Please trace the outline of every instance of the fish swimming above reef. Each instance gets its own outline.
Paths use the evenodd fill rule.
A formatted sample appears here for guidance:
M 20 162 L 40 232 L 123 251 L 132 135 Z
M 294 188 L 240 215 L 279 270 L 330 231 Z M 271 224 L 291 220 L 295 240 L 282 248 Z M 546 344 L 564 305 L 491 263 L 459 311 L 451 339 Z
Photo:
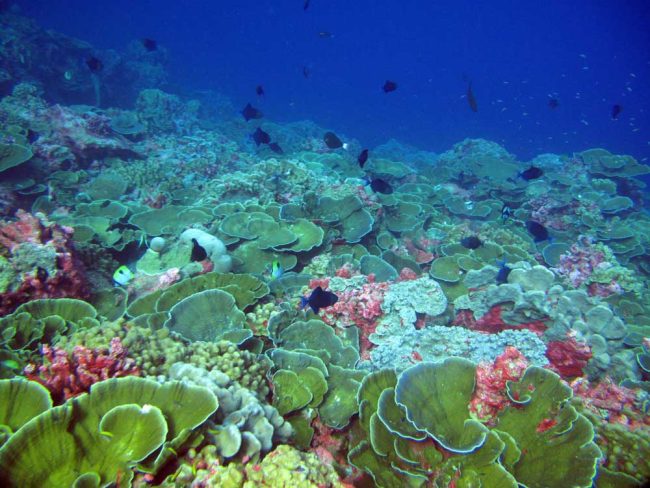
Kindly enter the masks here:
M 363 149 L 359 155 L 357 159 L 360 168 L 363 168 L 368 158 L 369 150 L 367 149 Z
M 303 66 L 302 70 L 303 76 L 305 79 L 309 78 L 311 73 L 310 69 L 306 66 Z
M 496 284 L 502 284 L 507 283 L 508 276 L 513 269 L 506 265 L 506 260 L 504 259 L 497 263 L 499 267 L 496 277 Z
M 548 101 L 548 105 L 550 109 L 555 109 L 559 106 L 559 102 L 557 98 L 550 98 Z
M 122 265 L 114 272 L 113 276 L 113 280 L 116 286 L 124 286 L 128 284 L 134 277 L 134 275 L 128 267 L 124 265 Z
M 98 73 L 102 71 L 103 67 L 104 66 L 102 61 L 96 57 L 95 58 L 94 56 L 87 59 L 86 60 L 86 64 L 89 70 L 93 73 Z
M 468 249 L 476 249 L 482 245 L 483 243 L 477 236 L 473 235 L 471 236 L 465 237 L 460 240 L 460 244 L 464 247 Z
M 504 203 L 501 210 L 501 218 L 504 222 L 510 218 L 512 213 L 512 211 L 510 207 L 509 207 L 507 203 Z
M 308 305 L 316 315 L 318 314 L 320 309 L 334 305 L 338 300 L 338 296 L 331 292 L 323 290 L 321 286 L 316 287 L 308 297 L 301 297 L 300 309 L 304 309 Z
M 544 172 L 541 168 L 532 166 L 527 169 L 518 173 L 519 177 L 527 181 L 539 178 L 543 176 Z
M 192 249 L 190 261 L 195 262 L 199 262 L 205 260 L 207 257 L 207 253 L 204 247 L 198 244 L 197 238 L 192 238 L 191 241 L 193 246 Z
M 252 137 L 257 147 L 261 144 L 269 144 L 271 140 L 270 135 L 259 127 L 258 127 L 252 135 Z
M 327 31 L 320 31 L 318 35 L 319 35 L 320 38 L 325 39 L 332 38 L 333 36 L 333 34 L 331 32 Z
M 305 11 L 308 10 L 308 9 L 310 5 L 310 0 L 304 0 L 303 6 L 303 10 Z
M 144 38 L 140 40 L 143 46 L 148 52 L 152 52 L 157 50 L 157 41 L 154 40 L 149 38 Z
M 274 260 L 271 264 L 271 279 L 277 279 L 281 277 L 284 273 L 284 270 L 281 264 L 278 260 Z
M 386 194 L 392 194 L 393 190 L 392 186 L 386 181 L 380 178 L 373 178 L 371 179 L 366 179 L 369 185 L 373 192 L 377 193 Z
M 323 138 L 324 141 L 328 148 L 333 149 L 337 149 L 343 147 L 343 144 L 341 140 L 332 132 L 326 132 Z
M 259 119 L 263 117 L 263 113 L 261 111 L 254 107 L 249 103 L 248 103 L 241 112 L 244 118 L 247 122 L 252 119 Z
M 256 88 L 256 94 L 259 96 L 264 96 L 265 94 L 265 93 L 264 89 L 262 85 L 257 85 Z
M 616 120 L 622 111 L 622 106 L 618 104 L 616 104 L 612 106 L 611 113 L 611 118 Z
M 477 112 L 478 108 L 476 99 L 472 89 L 472 83 L 471 80 L 468 84 L 467 93 L 466 91 L 467 99 L 470 108 L 473 112 Z
M 384 84 L 382 88 L 385 93 L 389 93 L 395 91 L 397 88 L 397 83 L 393 81 L 389 80 L 387 80 Z
M 284 152 L 281 147 L 277 142 L 272 142 L 268 144 L 269 149 L 271 149 L 274 153 L 279 154 L 284 154 Z
M 524 223 L 526 228 L 533 238 L 535 242 L 541 242 L 550 239 L 548 229 L 543 225 L 538 222 L 532 220 L 528 220 Z

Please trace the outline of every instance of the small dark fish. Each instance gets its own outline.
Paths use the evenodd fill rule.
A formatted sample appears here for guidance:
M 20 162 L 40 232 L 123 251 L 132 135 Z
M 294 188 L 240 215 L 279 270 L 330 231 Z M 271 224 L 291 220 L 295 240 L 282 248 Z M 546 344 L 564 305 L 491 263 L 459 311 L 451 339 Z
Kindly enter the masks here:
M 149 38 L 142 38 L 141 41 L 143 46 L 148 52 L 152 52 L 157 50 L 157 41 L 154 40 Z
M 199 245 L 197 239 L 191 239 L 193 245 L 191 255 L 191 262 L 199 262 L 205 260 L 207 257 L 207 252 L 203 247 Z
M 304 11 L 308 10 L 308 9 L 310 5 L 310 0 L 304 0 L 303 9 Z
M 531 166 L 531 167 L 523 171 L 519 172 L 518 176 L 527 181 L 539 178 L 540 177 L 544 174 L 543 170 L 539 167 Z
M 384 180 L 380 178 L 375 178 L 369 181 L 371 189 L 376 193 L 387 194 L 392 194 L 393 190 L 390 184 Z
M 622 106 L 618 104 L 616 104 L 612 106 L 611 113 L 611 118 L 616 120 L 622 111 Z
M 392 92 L 396 90 L 397 88 L 397 83 L 393 81 L 389 80 L 388 80 L 384 83 L 383 87 L 383 91 L 386 93 Z
M 547 228 L 543 225 L 535 221 L 529 220 L 525 222 L 526 229 L 533 237 L 535 242 L 539 242 L 544 241 L 549 239 L 549 233 Z
M 554 109 L 555 109 L 559 106 L 559 102 L 558 99 L 554 98 L 550 98 L 548 101 L 548 104 L 549 108 Z
M 301 297 L 301 301 L 300 308 L 303 309 L 308 305 L 316 315 L 318 314 L 320 309 L 334 305 L 338 300 L 338 296 L 331 292 L 325 291 L 319 286 L 313 290 L 309 297 Z
M 471 236 L 465 237 L 460 240 L 460 244 L 464 247 L 468 249 L 476 249 L 482 245 L 483 243 L 477 236 L 473 235 Z
M 269 134 L 258 127 L 252 135 L 253 139 L 257 147 L 261 144 L 269 144 L 271 140 L 271 139 Z
M 303 68 L 302 70 L 304 78 L 309 78 L 311 73 L 309 68 L 307 66 L 303 66 Z
M 48 274 L 47 270 L 39 266 L 37 269 L 36 273 L 36 277 L 41 284 L 44 284 L 48 278 Z
M 265 93 L 264 89 L 262 85 L 257 85 L 256 90 L 256 94 L 259 96 L 264 96 L 265 94 Z
M 502 284 L 507 283 L 508 276 L 513 269 L 506 265 L 506 259 L 498 262 L 499 268 L 496 277 L 496 284 Z
M 93 56 L 94 57 L 91 57 L 86 60 L 86 64 L 89 69 L 92 73 L 99 73 L 103 68 L 103 62 L 99 59 Z
M 106 199 L 108 200 L 104 200 L 100 205 L 101 208 L 106 208 L 111 204 L 111 200 L 110 200 Z
M 363 149 L 361 153 L 360 153 L 358 157 L 358 161 L 360 168 L 363 168 L 368 158 L 369 150 L 367 149 Z
M 343 144 L 339 138 L 332 132 L 326 132 L 323 139 L 328 148 L 332 149 L 336 149 L 340 148 L 344 145 Z
M 249 102 L 242 111 L 241 113 L 247 122 L 252 119 L 259 119 L 263 117 L 263 115 L 261 111 L 256 108 L 254 108 Z
M 279 154 L 284 154 L 284 152 L 280 146 L 277 142 L 273 142 L 268 145 L 268 146 L 274 153 Z
M 320 31 L 318 35 L 319 35 L 320 38 L 325 39 L 331 38 L 334 36 L 328 31 Z
M 505 203 L 504 203 L 501 210 L 501 218 L 504 222 L 510 218 L 512 213 L 512 211 L 509 206 Z
M 467 94 L 467 98 L 470 109 L 474 112 L 477 112 L 477 102 L 472 89 L 472 83 L 470 82 L 468 83 Z

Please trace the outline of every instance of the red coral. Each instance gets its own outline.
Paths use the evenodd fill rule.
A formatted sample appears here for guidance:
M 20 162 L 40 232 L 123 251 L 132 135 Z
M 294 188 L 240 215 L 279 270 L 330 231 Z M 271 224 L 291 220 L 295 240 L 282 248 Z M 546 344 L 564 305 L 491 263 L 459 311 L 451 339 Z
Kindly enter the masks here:
M 519 380 L 528 366 L 528 361 L 516 348 L 508 346 L 503 353 L 496 358 L 493 364 L 481 363 L 476 367 L 476 385 L 470 405 L 470 410 L 475 416 L 483 421 L 492 421 L 510 402 L 506 393 L 506 382 Z
M 552 341 L 548 343 L 546 352 L 545 354 L 550 363 L 550 368 L 564 378 L 571 378 L 583 376 L 583 371 L 592 355 L 589 346 L 583 343 L 578 343 L 572 336 L 563 341 Z
M 56 272 L 49 275 L 39 274 L 38 269 L 23 270 L 20 284 L 0 294 L 0 316 L 11 313 L 21 304 L 31 300 L 42 298 L 55 298 L 68 297 L 85 299 L 89 295 L 84 266 L 76 255 L 72 239 L 73 229 L 46 222 L 38 217 L 18 209 L 16 215 L 19 220 L 12 222 L 0 222 L 0 244 L 7 249 L 9 256 L 9 264 L 16 266 L 12 258 L 12 252 L 22 245 L 33 245 L 36 250 L 41 249 L 45 251 L 49 248 L 54 250 L 56 255 Z
M 502 309 L 500 305 L 495 305 L 491 309 L 478 320 L 474 316 L 472 310 L 460 310 L 454 320 L 453 325 L 462 326 L 474 330 L 491 333 L 497 333 L 507 329 L 519 330 L 523 329 L 527 329 L 539 335 L 543 333 L 547 327 L 543 320 L 538 320 L 516 325 L 506 324 L 502 317 Z
M 34 152 L 54 168 L 59 167 L 64 161 L 75 162 L 90 162 L 94 159 L 104 159 L 110 156 L 127 158 L 141 158 L 142 156 L 135 152 L 128 141 L 114 132 L 110 127 L 110 119 L 103 115 L 90 111 L 81 114 L 61 105 L 54 105 L 42 112 L 38 117 L 43 122 L 47 124 L 50 130 L 48 134 L 41 137 L 33 144 Z
M 632 389 L 619 386 L 609 378 L 602 379 L 598 384 L 594 384 L 583 378 L 577 378 L 570 383 L 575 395 L 581 399 L 584 406 L 604 422 L 621 424 L 632 430 L 650 425 L 650 418 L 643 407 L 644 393 L 639 389 Z
M 11 253 L 17 245 L 26 242 L 40 243 L 42 240 L 42 235 L 44 227 L 39 219 L 31 214 L 20 209 L 15 213 L 18 220 L 11 222 L 2 222 L 0 225 L 0 245 L 4 246 Z
M 377 326 L 377 320 L 383 313 L 381 307 L 384 297 L 389 285 L 386 281 L 381 283 L 366 283 L 360 288 L 345 291 L 338 294 L 339 299 L 336 304 L 323 310 L 322 318 L 327 324 L 345 327 L 355 325 L 359 328 L 361 357 L 366 358 L 371 345 L 368 338 L 375 330 Z
M 139 376 L 140 372 L 133 359 L 127 357 L 127 352 L 119 338 L 112 338 L 108 352 L 104 349 L 92 349 L 82 346 L 76 346 L 71 354 L 58 347 L 51 347 L 46 344 L 42 346 L 43 364 L 39 365 L 32 363 L 25 368 L 24 373 L 27 378 L 38 382 L 45 386 L 51 393 L 55 403 L 60 403 L 72 397 L 88 391 L 94 383 L 107 379 L 132 375 Z

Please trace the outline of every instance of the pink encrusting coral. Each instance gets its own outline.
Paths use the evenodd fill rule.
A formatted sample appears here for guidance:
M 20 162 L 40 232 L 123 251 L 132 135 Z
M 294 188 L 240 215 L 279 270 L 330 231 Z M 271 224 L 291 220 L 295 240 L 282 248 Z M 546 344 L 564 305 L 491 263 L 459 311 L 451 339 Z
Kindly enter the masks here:
M 564 378 L 572 378 L 584 375 L 584 370 L 592 356 L 591 350 L 587 344 L 578 342 L 573 337 L 569 337 L 565 340 L 561 341 L 550 341 L 547 345 L 546 356 L 550 363 L 550 368 Z
M 34 154 L 47 162 L 50 167 L 59 168 L 64 162 L 73 163 L 90 162 L 94 159 L 109 157 L 139 158 L 141 156 L 131 148 L 131 144 L 112 130 L 110 126 L 110 118 L 91 111 L 80 113 L 59 105 L 53 105 L 38 115 L 38 119 L 48 126 L 50 132 L 43 135 L 33 144 Z
M 375 330 L 377 326 L 377 321 L 383 314 L 381 307 L 385 294 L 389 286 L 388 282 L 375 283 L 371 282 L 364 284 L 360 287 L 338 293 L 338 302 L 322 311 L 322 319 L 327 323 L 334 326 L 345 327 L 356 325 L 360 332 L 360 353 L 362 358 L 366 358 L 371 345 L 368 338 Z
M 506 323 L 502 317 L 502 307 L 499 305 L 495 305 L 486 313 L 478 319 L 474 318 L 474 313 L 470 310 L 459 310 L 452 324 L 458 326 L 466 327 L 468 329 L 491 333 L 497 333 L 506 330 L 518 330 L 527 329 L 539 335 L 540 335 L 548 328 L 543 320 L 535 320 L 530 322 L 513 325 Z
M 482 421 L 488 422 L 496 417 L 498 413 L 511 403 L 506 392 L 506 381 L 519 381 L 528 366 L 528 362 L 521 352 L 514 347 L 508 346 L 502 354 L 497 357 L 493 363 L 480 363 L 476 369 L 476 385 L 470 405 L 470 412 Z
M 56 346 L 52 347 L 46 344 L 42 346 L 43 363 L 39 365 L 34 363 L 30 364 L 24 369 L 24 373 L 27 378 L 38 382 L 45 386 L 51 393 L 55 403 L 60 403 L 72 397 L 88 391 L 94 383 L 111 378 L 134 375 L 139 377 L 140 373 L 133 359 L 127 356 L 127 352 L 119 338 L 112 338 L 108 352 L 104 349 L 92 349 L 82 346 L 76 346 L 70 355 L 66 350 Z
M 0 255 L 4 255 L 8 262 L 14 275 L 12 284 L 0 294 L 0 316 L 13 312 L 18 306 L 30 300 L 41 298 L 87 298 L 89 294 L 84 266 L 78 258 L 72 241 L 73 229 L 48 222 L 39 216 L 35 216 L 19 209 L 16 214 L 17 220 L 10 222 L 0 221 Z
M 650 418 L 645 411 L 642 404 L 644 396 L 640 389 L 636 390 L 620 386 L 609 378 L 604 379 L 595 384 L 591 383 L 585 378 L 578 378 L 570 383 L 576 397 L 580 398 L 585 408 L 600 418 L 605 422 L 621 424 L 633 429 L 650 426 Z
M 580 236 L 575 244 L 573 244 L 567 253 L 561 255 L 559 264 L 554 270 L 561 276 L 565 277 L 574 288 L 579 288 L 583 283 L 587 282 L 596 269 L 611 266 L 606 260 L 604 252 L 594 247 L 594 239 L 588 236 Z

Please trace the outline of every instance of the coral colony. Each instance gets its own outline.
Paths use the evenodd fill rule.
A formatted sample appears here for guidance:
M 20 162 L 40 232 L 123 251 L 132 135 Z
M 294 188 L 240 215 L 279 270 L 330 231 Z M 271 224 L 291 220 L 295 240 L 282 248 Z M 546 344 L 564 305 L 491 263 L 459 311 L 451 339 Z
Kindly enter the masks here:
M 53 101 L 40 83 L 16 79 L 0 103 L 0 485 L 21 487 L 106 486 L 337 487 L 370 486 L 602 487 L 639 486 L 650 477 L 650 292 L 650 217 L 645 210 L 640 179 L 650 169 L 629 156 L 592 148 L 570 156 L 545 154 L 528 162 L 517 161 L 504 147 L 483 139 L 465 139 L 440 155 L 418 151 L 393 141 L 362 153 L 362 144 L 309 123 L 275 124 L 250 103 L 243 114 L 215 93 L 210 103 L 165 92 L 158 78 L 161 46 L 147 38 L 147 64 L 101 64 L 75 65 L 49 87 L 67 94 L 69 102 Z M 61 56 L 89 58 L 91 47 L 60 35 Z M 18 40 L 37 26 L 10 12 L 1 14 Z M 130 106 L 115 98 L 120 80 L 134 80 L 120 96 L 133 96 Z M 91 100 L 100 88 L 102 107 L 74 104 L 75 97 Z

